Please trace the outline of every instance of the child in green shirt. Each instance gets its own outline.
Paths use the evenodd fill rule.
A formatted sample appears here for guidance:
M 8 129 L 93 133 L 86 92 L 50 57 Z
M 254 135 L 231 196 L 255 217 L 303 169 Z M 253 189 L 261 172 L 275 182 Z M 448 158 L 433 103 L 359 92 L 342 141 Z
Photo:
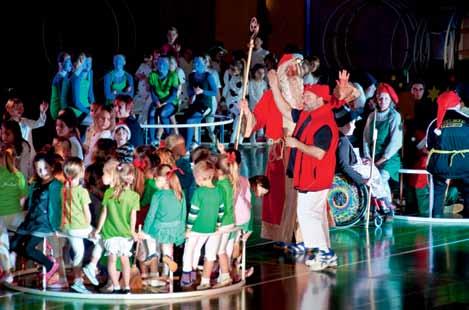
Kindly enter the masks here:
M 62 231 L 69 236 L 68 239 L 74 252 L 73 266 L 74 282 L 71 288 L 75 291 L 81 293 L 91 293 L 84 285 L 81 274 L 81 266 L 83 261 L 85 249 L 83 239 L 88 237 L 92 231 L 90 206 L 91 200 L 88 191 L 80 184 L 80 180 L 84 177 L 84 165 L 82 160 L 76 157 L 70 157 L 64 164 L 63 170 L 65 181 L 62 193 Z M 102 252 L 102 247 L 99 242 L 95 242 L 95 246 L 93 251 L 92 256 L 96 260 L 100 259 Z M 84 269 L 90 274 L 91 282 L 96 285 L 99 284 L 95 280 L 95 265 Z
M 224 213 L 224 191 L 219 187 L 215 187 L 212 182 L 215 172 L 215 167 L 210 161 L 199 161 L 194 168 L 194 174 L 196 182 L 199 187 L 195 191 L 191 201 L 191 205 L 187 221 L 186 238 L 187 236 L 183 258 L 183 273 L 181 279 L 181 287 L 191 287 L 195 280 L 196 275 L 193 271 L 195 261 L 199 260 L 195 255 L 195 249 L 197 245 L 205 243 L 205 260 L 201 282 L 197 289 L 206 289 L 210 288 L 210 276 L 217 253 L 219 242 L 219 236 L 213 235 L 221 224 Z
M 179 168 L 173 168 L 169 165 L 163 164 L 156 169 L 156 176 L 155 181 L 159 190 L 153 195 L 149 211 L 145 220 L 143 231 L 144 237 L 154 239 L 160 244 L 165 265 L 165 270 L 164 274 L 167 276 L 169 270 L 175 272 L 178 266 L 173 260 L 173 245 L 180 245 L 184 242 L 186 210 L 185 198 L 176 173 Z
M 102 231 L 102 235 L 104 242 L 104 246 L 108 260 L 108 273 L 113 285 L 113 293 L 130 294 L 130 265 L 129 258 L 131 255 L 131 249 L 133 245 L 133 240 L 138 238 L 135 228 L 136 220 L 136 214 L 139 209 L 139 201 L 140 199 L 139 194 L 132 190 L 135 179 L 135 170 L 132 164 L 119 163 L 117 160 L 110 160 L 105 165 L 103 171 L 103 183 L 111 187 L 104 194 L 102 207 L 102 211 L 96 231 L 92 234 L 95 236 Z M 122 267 L 122 276 L 124 284 L 124 289 L 120 289 L 118 273 L 116 269 L 116 261 L 119 256 Z

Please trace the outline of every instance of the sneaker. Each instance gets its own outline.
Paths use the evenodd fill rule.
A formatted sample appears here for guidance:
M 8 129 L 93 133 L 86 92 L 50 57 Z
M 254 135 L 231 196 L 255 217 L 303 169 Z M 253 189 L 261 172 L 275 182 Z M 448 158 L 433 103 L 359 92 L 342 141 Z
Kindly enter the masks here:
M 75 280 L 72 286 L 71 285 L 71 289 L 75 291 L 76 292 L 86 294 L 92 293 L 84 286 L 83 280 L 79 279 L 81 280 Z
M 223 280 L 221 280 L 214 285 L 213 288 L 219 288 L 227 286 L 232 284 L 233 282 L 232 278 L 230 277 L 227 278 Z M 209 287 L 210 289 L 210 286 Z
M 191 272 L 183 272 L 181 277 L 180 284 L 182 288 L 187 288 L 192 286 L 194 282 L 192 279 L 191 274 Z
M 211 288 L 210 284 L 201 284 L 197 286 L 196 289 L 199 290 L 206 290 Z
M 167 286 L 165 285 L 169 283 L 167 283 L 164 281 L 163 281 L 157 279 L 153 279 L 149 280 L 144 280 L 143 283 L 145 286 L 158 287 Z
M 96 279 L 95 268 L 89 264 L 82 268 L 82 270 L 85 275 L 94 286 L 98 286 L 99 284 L 99 282 L 97 278 Z
M 327 268 L 333 268 L 337 267 L 337 257 L 333 251 L 329 249 L 329 252 L 321 251 L 320 250 L 318 254 L 315 254 L 311 256 L 306 260 L 305 264 L 310 267 L 310 270 L 315 271 L 319 271 L 323 270 Z
M 67 280 L 60 277 L 58 273 L 55 273 L 47 282 L 47 287 L 51 289 L 56 289 L 60 290 L 61 289 L 65 289 L 69 287 Z
M 119 290 L 118 294 L 127 294 L 125 295 L 131 294 L 131 292 L 129 288 L 127 288 Z
M 459 213 L 464 209 L 464 205 L 459 203 L 454 204 L 450 205 L 444 207 L 444 213 L 449 214 L 455 214 Z
M 302 254 L 306 252 L 307 250 L 303 242 L 299 242 L 301 243 L 292 243 L 287 246 L 288 253 L 295 254 Z
M 51 258 L 49 258 L 52 262 L 53 263 L 52 267 L 46 274 L 46 281 L 50 281 L 48 280 L 58 271 L 60 264 L 55 259 Z

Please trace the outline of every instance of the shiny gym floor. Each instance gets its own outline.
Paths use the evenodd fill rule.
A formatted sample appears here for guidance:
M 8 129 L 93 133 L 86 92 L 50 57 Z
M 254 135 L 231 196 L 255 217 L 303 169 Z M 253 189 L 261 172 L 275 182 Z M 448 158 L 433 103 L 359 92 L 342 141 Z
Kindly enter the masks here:
M 181 303 L 173 303 L 169 300 L 163 303 L 128 304 L 85 300 L 62 300 L 38 297 L 21 293 L 0 289 L 0 309 L 71 309 L 75 310 L 102 309 L 281 309 L 407 309 L 412 307 L 422 309 L 469 309 L 469 225 L 457 224 L 418 224 L 397 220 L 386 222 L 379 230 L 372 227 L 368 230 L 359 225 L 348 229 L 332 229 L 331 234 L 332 244 L 339 258 L 339 265 L 336 271 L 310 273 L 303 263 L 305 256 L 292 256 L 273 249 L 271 243 L 259 238 L 260 224 L 260 205 L 256 205 L 256 231 L 250 242 L 247 253 L 247 265 L 255 267 L 255 272 L 247 281 L 246 287 L 242 290 L 234 293 Z M 264 172 L 266 156 L 265 148 L 247 148 L 242 152 L 246 163 L 243 169 L 244 175 L 254 175 Z

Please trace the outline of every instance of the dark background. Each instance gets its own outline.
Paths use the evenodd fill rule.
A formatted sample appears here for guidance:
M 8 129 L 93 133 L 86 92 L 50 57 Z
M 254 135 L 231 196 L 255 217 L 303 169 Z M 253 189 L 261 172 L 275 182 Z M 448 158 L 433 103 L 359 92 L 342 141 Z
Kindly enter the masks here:
M 281 54 L 286 44 L 296 45 L 307 54 L 314 54 L 320 57 L 324 66 L 334 71 L 338 68 L 368 70 L 385 79 L 394 74 L 402 78 L 407 71 L 411 77 L 444 78 L 449 73 L 444 70 L 442 56 L 445 32 L 453 18 L 455 34 L 459 38 L 459 23 L 468 11 L 469 1 L 441 1 L 433 2 L 418 0 L 407 1 L 321 0 L 190 0 L 170 1 L 84 0 L 78 2 L 53 0 L 33 2 L 18 0 L 0 3 L 0 36 L 2 40 L 2 55 L 0 59 L 0 101 L 1 107 L 9 95 L 21 96 L 27 108 L 26 116 L 36 116 L 39 102 L 43 99 L 49 100 L 51 80 L 56 70 L 56 56 L 59 51 L 66 51 L 75 56 L 83 51 L 92 55 L 95 75 L 95 93 L 98 100 L 103 98 L 103 76 L 112 66 L 112 55 L 119 52 L 127 55 L 127 70 L 133 74 L 141 61 L 144 52 L 160 46 L 164 42 L 167 28 L 172 25 L 178 27 L 182 45 L 190 47 L 197 51 L 204 51 L 218 40 L 222 41 L 229 50 L 246 46 L 248 34 L 247 27 L 250 16 L 257 16 L 261 24 L 261 31 L 268 49 Z M 455 68 L 461 78 L 465 78 L 467 70 L 466 61 L 457 61 Z M 311 46 L 305 46 L 305 27 L 310 29 Z M 305 22 L 305 8 L 309 8 L 312 18 L 310 25 Z

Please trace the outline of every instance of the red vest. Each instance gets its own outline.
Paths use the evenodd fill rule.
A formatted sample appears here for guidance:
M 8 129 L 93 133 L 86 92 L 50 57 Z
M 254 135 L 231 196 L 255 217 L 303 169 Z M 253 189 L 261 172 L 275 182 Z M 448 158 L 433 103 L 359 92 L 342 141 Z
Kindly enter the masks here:
M 319 191 L 330 188 L 332 185 L 335 171 L 336 159 L 336 150 L 338 142 L 338 131 L 331 105 L 327 104 L 316 110 L 309 112 L 302 111 L 296 125 L 294 136 L 302 143 L 308 145 L 314 145 L 314 135 L 323 126 L 329 126 L 332 132 L 332 139 L 328 150 L 322 160 L 319 160 L 298 150 L 296 153 L 295 164 L 293 172 L 294 186 L 298 191 Z M 302 124 L 311 116 L 311 120 L 306 127 Z M 304 128 L 298 137 L 298 133 L 302 127 Z

